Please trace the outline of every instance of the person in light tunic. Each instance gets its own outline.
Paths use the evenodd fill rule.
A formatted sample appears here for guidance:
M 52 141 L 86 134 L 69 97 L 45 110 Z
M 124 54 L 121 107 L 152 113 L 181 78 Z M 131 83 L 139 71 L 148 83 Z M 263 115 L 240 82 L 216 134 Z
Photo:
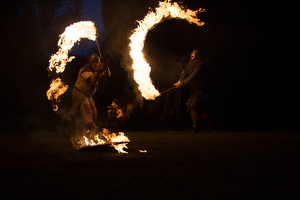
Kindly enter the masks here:
M 77 79 L 74 86 L 72 90 L 72 105 L 70 109 L 68 114 L 68 118 L 73 122 L 72 125 L 75 125 L 77 130 L 78 126 L 84 126 L 84 128 L 80 130 L 90 139 L 93 139 L 95 134 L 99 132 L 98 128 L 96 124 L 97 114 L 97 109 L 94 102 L 93 97 L 96 92 L 98 88 L 99 81 L 99 77 L 107 76 L 111 76 L 111 74 L 107 63 L 100 61 L 100 57 L 96 54 L 91 54 L 88 58 L 87 62 L 84 66 L 80 68 Z M 81 116 L 78 117 L 79 111 Z

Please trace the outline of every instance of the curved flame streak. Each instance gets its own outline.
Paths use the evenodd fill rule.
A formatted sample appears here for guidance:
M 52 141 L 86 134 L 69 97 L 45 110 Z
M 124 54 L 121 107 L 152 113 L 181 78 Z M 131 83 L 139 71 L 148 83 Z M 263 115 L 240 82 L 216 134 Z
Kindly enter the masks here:
M 144 42 L 147 34 L 155 25 L 163 21 L 163 19 L 173 18 L 186 19 L 189 23 L 193 23 L 199 26 L 205 25 L 203 21 L 202 23 L 197 17 L 197 14 L 206 11 L 201 8 L 195 11 L 190 10 L 183 7 L 176 3 L 172 3 L 168 0 L 163 2 L 159 2 L 159 7 L 155 8 L 155 12 L 149 11 L 142 21 L 137 21 L 139 25 L 133 32 L 129 39 L 130 39 L 131 43 L 129 44 L 130 48 L 130 55 L 133 60 L 133 64 L 132 67 L 134 71 L 134 78 L 138 85 L 142 95 L 145 99 L 149 100 L 153 100 L 160 95 L 159 91 L 153 86 L 150 76 L 150 72 L 151 70 L 150 66 L 146 61 L 142 52 L 144 46 Z
M 66 64 L 71 61 L 75 58 L 74 56 L 68 57 L 69 50 L 71 50 L 75 43 L 81 40 L 81 38 L 86 38 L 95 41 L 97 37 L 97 30 L 94 24 L 94 22 L 90 21 L 81 21 L 68 26 L 65 30 L 60 36 L 58 43 L 59 48 L 57 52 L 51 56 L 51 58 L 49 61 L 49 65 L 48 69 L 51 71 L 55 70 L 56 73 L 62 73 L 65 69 Z M 59 101 L 59 97 L 68 89 L 68 85 L 64 84 L 64 83 L 60 78 L 53 79 L 49 89 L 46 93 L 48 99 L 50 100 L 55 99 L 57 103 Z M 54 111 L 56 111 L 58 108 L 56 105 Z
M 95 41 L 97 36 L 97 31 L 94 22 L 88 21 L 80 21 L 69 26 L 65 29 L 64 33 L 61 34 L 58 42 L 58 46 L 60 47 L 56 54 L 52 55 L 50 60 L 49 61 L 49 68 L 51 72 L 54 69 L 56 69 L 56 73 L 62 73 L 65 69 L 66 64 L 71 61 L 75 57 L 73 56 L 69 58 L 68 55 L 69 51 L 71 50 L 75 43 L 76 42 L 81 40 L 81 38 L 86 38 Z

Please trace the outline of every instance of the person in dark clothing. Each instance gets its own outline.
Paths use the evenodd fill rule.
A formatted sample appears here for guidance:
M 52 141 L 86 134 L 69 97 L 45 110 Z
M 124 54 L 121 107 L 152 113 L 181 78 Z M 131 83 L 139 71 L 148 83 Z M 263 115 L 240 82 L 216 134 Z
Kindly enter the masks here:
M 205 126 L 209 129 L 209 122 L 207 114 L 207 101 L 208 95 L 206 89 L 205 76 L 204 71 L 203 64 L 200 59 L 200 54 L 199 50 L 195 50 L 191 52 L 189 62 L 187 63 L 180 76 L 180 78 L 177 82 L 173 84 L 177 89 L 182 86 L 186 86 L 188 90 L 189 94 L 189 98 L 187 102 L 186 101 L 187 110 L 190 114 L 191 119 L 192 123 L 192 131 L 196 133 L 200 130 L 200 122 L 204 122 Z
M 110 71 L 106 62 L 101 62 L 100 57 L 96 54 L 91 54 L 88 58 L 87 62 L 84 66 L 80 68 L 76 82 L 72 91 L 72 105 L 69 111 L 68 116 L 69 120 L 72 122 L 72 126 L 76 126 L 75 129 L 77 129 L 90 139 L 93 139 L 94 137 L 99 131 L 95 121 L 96 121 L 97 117 L 97 109 L 94 102 L 93 97 L 96 92 L 98 88 L 99 77 L 110 76 Z M 82 125 L 85 128 L 81 128 Z

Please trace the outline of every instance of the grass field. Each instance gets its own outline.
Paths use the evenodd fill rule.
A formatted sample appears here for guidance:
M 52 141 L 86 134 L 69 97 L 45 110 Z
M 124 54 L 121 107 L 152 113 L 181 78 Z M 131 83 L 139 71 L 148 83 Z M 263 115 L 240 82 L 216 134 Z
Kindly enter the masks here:
M 72 147 L 69 135 L 57 132 L 53 132 L 5 133 L 1 133 L 1 181 L 0 185 L 2 196 L 7 195 L 13 199 L 22 199 L 26 198 L 35 199 L 298 199 L 300 194 L 299 190 L 300 174 L 300 134 L 296 132 L 272 131 L 224 131 L 193 133 L 181 130 L 182 131 L 129 131 L 124 133 L 131 140 L 127 145 L 127 154 L 121 154 L 110 146 L 100 146 L 77 150 Z

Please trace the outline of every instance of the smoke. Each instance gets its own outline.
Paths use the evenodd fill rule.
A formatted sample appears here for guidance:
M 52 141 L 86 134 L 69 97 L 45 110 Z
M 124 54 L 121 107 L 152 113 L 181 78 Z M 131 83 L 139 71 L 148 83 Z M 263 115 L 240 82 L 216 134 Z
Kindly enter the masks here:
M 133 29 L 137 26 L 136 20 L 142 18 L 147 11 L 148 7 L 143 1 L 133 0 L 127 1 L 115 0 L 110 1 L 104 1 L 102 7 L 102 13 L 104 21 L 104 25 L 107 32 L 107 36 L 105 42 L 104 40 L 103 48 L 110 51 L 111 57 L 117 57 L 119 60 L 119 67 L 127 73 L 126 78 L 130 87 L 132 91 L 127 95 L 133 95 L 128 98 L 133 98 L 134 104 L 138 106 L 143 106 L 143 99 L 137 87 L 137 85 L 133 78 L 132 68 L 131 70 L 132 61 L 129 55 L 129 50 L 128 46 L 129 42 L 129 38 Z

